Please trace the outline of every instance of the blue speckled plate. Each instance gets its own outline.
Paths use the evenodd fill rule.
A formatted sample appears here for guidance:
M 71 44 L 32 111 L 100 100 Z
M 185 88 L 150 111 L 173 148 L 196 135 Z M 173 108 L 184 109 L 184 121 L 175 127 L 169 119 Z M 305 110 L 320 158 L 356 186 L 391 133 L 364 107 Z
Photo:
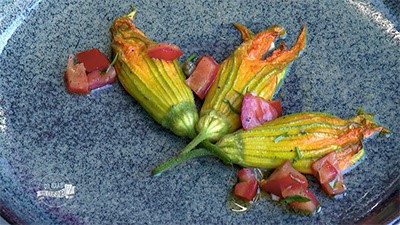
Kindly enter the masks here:
M 0 213 L 12 222 L 30 224 L 342 224 L 357 223 L 372 213 L 377 206 L 399 188 L 400 76 L 400 10 L 397 1 L 361 0 L 247 1 L 232 0 L 222 1 L 177 0 L 169 1 L 134 1 L 108 0 L 69 1 L 38 0 L 34 1 L 6 1 L 1 10 L 1 38 L 3 43 L 0 59 Z M 109 28 L 114 18 L 129 12 L 131 4 L 137 8 L 136 25 L 154 40 L 174 43 L 180 46 L 185 54 L 182 59 L 193 53 L 213 55 L 220 63 L 242 41 L 239 32 L 232 26 L 233 22 L 242 23 L 257 32 L 273 24 L 279 24 L 287 29 L 287 44 L 292 45 L 303 23 L 308 27 L 308 43 L 304 54 L 294 62 L 280 93 L 285 113 L 304 111 L 323 111 L 345 118 L 352 117 L 360 105 L 366 111 L 374 113 L 380 123 L 393 131 L 391 137 L 378 137 L 364 141 L 366 157 L 362 163 L 344 176 L 348 190 L 342 199 L 327 198 L 320 190 L 314 179 L 310 178 L 311 187 L 322 205 L 322 211 L 314 216 L 297 215 L 265 198 L 245 213 L 233 213 L 227 206 L 226 199 L 234 183 L 235 168 L 226 166 L 214 158 L 203 158 L 189 162 L 157 177 L 150 177 L 150 169 L 173 155 L 189 141 L 178 137 L 153 121 L 143 109 L 117 83 L 86 96 L 66 94 L 63 78 L 68 54 L 96 47 L 110 55 L 110 37 Z

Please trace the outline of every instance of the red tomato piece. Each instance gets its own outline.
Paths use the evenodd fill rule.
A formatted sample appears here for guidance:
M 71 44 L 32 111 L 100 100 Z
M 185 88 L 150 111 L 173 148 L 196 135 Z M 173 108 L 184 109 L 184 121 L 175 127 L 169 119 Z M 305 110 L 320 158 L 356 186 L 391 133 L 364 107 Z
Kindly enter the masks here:
M 152 45 L 147 49 L 147 53 L 150 57 L 163 60 L 170 61 L 174 60 L 181 56 L 183 53 L 180 48 L 176 45 L 168 43 L 159 43 L 157 44 Z
M 343 176 L 339 168 L 338 163 L 336 152 L 333 151 L 321 158 L 314 162 L 311 167 L 313 174 L 319 181 L 324 191 L 330 196 L 338 194 L 343 192 L 347 189 L 343 183 Z
M 89 93 L 89 87 L 84 65 L 83 63 L 75 64 L 73 59 L 74 57 L 71 53 L 68 57 L 67 69 L 64 75 L 66 86 L 67 91 L 70 93 L 85 94 Z
M 322 184 L 328 183 L 332 181 L 337 177 L 340 172 L 340 171 L 328 161 L 324 161 L 326 162 L 322 165 L 318 171 L 316 175 L 318 175 L 315 177 L 319 178 L 319 182 Z
M 234 188 L 234 193 L 235 195 L 244 199 L 250 201 L 254 198 L 257 192 L 258 186 L 258 182 L 255 180 L 250 180 L 248 181 L 243 181 L 236 184 Z
M 334 180 L 328 183 L 322 184 L 321 185 L 324 191 L 327 195 L 332 196 L 339 194 L 340 194 L 346 191 L 346 187 L 343 182 L 343 177 L 342 175 L 338 175 L 338 177 Z
M 239 181 L 260 180 L 264 175 L 265 172 L 266 174 L 266 170 L 261 168 L 241 168 L 237 173 L 237 174 Z
M 282 104 L 281 100 L 272 100 L 268 101 L 273 107 L 277 112 L 278 113 L 278 117 L 281 117 L 283 115 Z
M 254 172 L 255 171 L 251 168 L 244 168 L 240 169 L 237 173 L 237 174 L 239 181 L 243 181 L 256 180 Z
M 241 115 L 242 128 L 246 130 L 254 127 L 259 126 L 266 122 L 274 119 L 278 117 L 282 113 L 282 109 L 280 105 L 280 100 L 279 102 L 275 101 L 273 102 L 264 100 L 263 98 L 254 95 L 250 93 L 244 95 L 242 104 Z
M 318 171 L 324 166 L 325 162 L 328 162 L 333 166 L 337 168 L 338 164 L 338 162 L 337 155 L 335 151 L 332 151 L 319 159 L 312 164 L 311 167 L 313 173 L 319 180 L 319 175 Z M 325 181 L 322 181 L 320 180 L 321 183 L 325 183 Z
M 318 207 L 319 206 L 319 202 L 318 201 L 314 195 L 309 189 L 305 188 L 300 185 L 291 185 L 293 186 L 289 186 L 284 190 L 282 192 L 283 198 L 294 197 L 305 197 L 303 198 L 310 200 L 305 202 L 297 201 L 291 201 L 288 203 L 291 207 L 295 209 L 303 212 L 310 213 L 314 212 Z
M 293 168 L 291 163 L 287 159 L 287 161 L 277 168 L 274 171 L 268 178 L 264 179 L 260 182 L 260 186 L 261 190 L 268 192 L 275 195 L 279 197 L 283 197 L 281 192 L 285 189 L 290 186 L 295 186 L 297 185 L 303 187 L 305 190 L 308 186 L 308 182 L 305 176 Z
M 196 62 L 196 66 L 194 70 L 186 81 L 185 81 L 188 86 L 193 90 L 200 99 L 204 99 L 208 91 L 215 79 L 219 69 L 219 64 L 210 56 L 203 56 Z
M 107 69 L 110 63 L 107 57 L 102 53 L 101 53 L 99 49 L 95 48 L 92 49 L 77 53 L 76 56 L 79 62 L 83 63 L 86 69 L 87 74 L 96 70 L 100 70 L 101 71 Z
M 113 83 L 116 79 L 116 72 L 114 68 L 115 67 L 110 67 L 110 68 L 104 75 L 101 71 L 97 70 L 92 72 L 87 75 L 88 85 L 89 83 L 89 89 L 91 90 Z

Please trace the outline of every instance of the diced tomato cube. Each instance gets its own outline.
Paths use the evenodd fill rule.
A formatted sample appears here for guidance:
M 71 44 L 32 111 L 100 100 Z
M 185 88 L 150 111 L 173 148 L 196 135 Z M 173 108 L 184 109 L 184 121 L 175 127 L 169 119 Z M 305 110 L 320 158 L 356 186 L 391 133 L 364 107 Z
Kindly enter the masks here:
M 336 167 L 338 164 L 337 155 L 335 151 L 333 151 L 329 153 L 315 161 L 311 166 L 312 171 L 314 175 L 318 178 L 318 172 L 320 169 L 325 163 L 325 162 L 329 161 L 330 163 L 331 164 Z
M 343 183 L 343 176 L 339 168 L 338 163 L 337 156 L 335 150 L 321 158 L 314 162 L 311 167 L 313 174 L 319 181 L 324 191 L 329 195 L 335 195 L 343 192 L 347 189 Z
M 314 195 L 308 188 L 304 188 L 303 186 L 299 185 L 293 185 L 286 187 L 282 192 L 282 197 L 285 198 L 292 197 L 290 198 L 303 197 L 303 199 L 308 201 L 297 201 L 295 200 L 288 203 L 292 208 L 308 213 L 312 213 L 313 212 L 317 209 L 319 205 L 318 201 Z
M 101 53 L 99 49 L 95 48 L 92 49 L 77 53 L 76 56 L 79 62 L 83 63 L 86 69 L 87 74 L 96 70 L 100 70 L 101 71 L 107 69 L 110 63 L 107 57 L 102 53 Z
M 196 66 L 194 70 L 190 75 L 189 78 L 185 81 L 188 86 L 193 90 L 200 99 L 204 99 L 208 91 L 215 79 L 217 75 L 219 68 L 219 64 L 210 56 L 203 56 L 196 62 Z
M 110 84 L 114 82 L 116 78 L 116 72 L 114 68 L 115 67 L 110 67 L 107 72 L 103 74 L 101 71 L 97 70 L 94 71 L 88 74 L 87 76 L 89 87 L 90 91 L 91 90 Z
M 242 127 L 246 130 L 263 124 L 268 121 L 272 120 L 282 115 L 282 109 L 280 101 L 268 101 L 258 96 L 256 96 L 251 93 L 245 94 L 242 102 L 241 117 Z
M 257 192 L 258 186 L 258 182 L 255 180 L 250 180 L 248 181 L 243 181 L 236 184 L 234 188 L 234 193 L 235 195 L 244 199 L 250 201 L 254 198 Z
M 288 188 L 286 187 L 299 185 L 305 189 L 308 187 L 308 182 L 305 176 L 293 168 L 290 161 L 286 160 L 282 165 L 275 169 L 273 173 L 269 177 L 265 179 L 260 182 L 260 186 L 261 190 L 268 192 L 277 196 L 282 197 L 282 191 Z
M 70 93 L 82 94 L 86 94 L 89 93 L 89 87 L 84 65 L 82 64 L 84 63 L 74 64 L 74 57 L 71 53 L 68 57 L 67 69 L 64 75 L 66 86 L 67 91 Z
M 239 181 L 243 181 L 256 180 L 256 179 L 253 168 L 244 168 L 240 169 L 237 173 L 237 174 Z
M 340 172 L 340 171 L 328 161 L 325 161 L 325 162 L 316 174 L 319 179 L 319 182 L 322 184 L 328 183 L 332 181 L 337 177 Z
M 269 100 L 268 102 L 270 103 L 277 112 L 278 116 L 276 117 L 281 117 L 283 114 L 282 105 L 282 101 L 280 100 Z
M 324 191 L 327 195 L 331 196 L 335 195 L 340 194 L 346 191 L 346 187 L 343 182 L 343 177 L 342 175 L 338 175 L 338 177 L 334 180 L 328 183 L 321 184 L 322 187 Z
M 182 55 L 183 53 L 180 48 L 176 45 L 168 43 L 159 43 L 157 44 L 152 45 L 147 49 L 147 53 L 150 57 L 167 61 L 171 61 L 176 59 Z
M 263 177 L 266 170 L 261 168 L 241 168 L 237 173 L 237 174 L 239 181 L 260 180 Z

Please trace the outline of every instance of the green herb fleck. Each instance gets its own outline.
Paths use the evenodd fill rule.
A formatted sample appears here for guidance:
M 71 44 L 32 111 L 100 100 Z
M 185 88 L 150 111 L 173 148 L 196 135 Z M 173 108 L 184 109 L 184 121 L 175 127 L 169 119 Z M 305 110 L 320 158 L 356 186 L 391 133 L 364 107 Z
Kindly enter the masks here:
M 115 64 L 118 57 L 118 53 L 117 52 L 114 58 L 110 64 L 110 66 L 113 66 Z
M 244 96 L 244 94 L 234 89 L 232 90 L 237 94 L 242 97 Z
M 253 172 L 256 180 L 258 181 L 262 181 L 261 180 L 263 177 L 263 173 L 261 169 L 259 168 L 253 168 Z
M 297 156 L 293 158 L 292 163 L 294 163 L 300 159 L 304 158 L 302 156 L 302 154 L 299 148 L 296 146 L 295 149 L 297 155 L 295 155 Z
M 302 159 L 302 153 L 301 153 L 299 148 L 298 148 L 296 145 L 295 150 L 297 154 L 297 158 L 299 159 Z
M 186 62 L 190 62 L 197 57 L 197 54 L 195 53 L 191 54 L 186 60 Z
M 338 181 L 338 177 L 340 176 L 336 176 L 331 182 L 329 182 L 330 187 L 333 189 L 336 187 Z
M 224 98 L 223 101 L 224 103 L 228 104 L 229 107 L 231 111 L 232 111 L 236 114 L 240 115 L 240 111 L 235 108 L 229 101 L 230 100 L 228 100 Z
M 289 196 L 283 199 L 282 201 L 287 204 L 287 203 L 296 202 L 308 202 L 312 200 L 308 198 L 303 196 L 297 195 L 293 195 L 295 196 Z
M 286 132 L 278 136 L 274 139 L 275 144 L 276 143 L 287 137 L 289 137 L 289 134 Z
M 113 65 L 115 64 L 118 57 L 118 53 L 117 52 L 114 58 L 110 64 L 106 69 L 101 72 L 102 75 L 106 74 Z

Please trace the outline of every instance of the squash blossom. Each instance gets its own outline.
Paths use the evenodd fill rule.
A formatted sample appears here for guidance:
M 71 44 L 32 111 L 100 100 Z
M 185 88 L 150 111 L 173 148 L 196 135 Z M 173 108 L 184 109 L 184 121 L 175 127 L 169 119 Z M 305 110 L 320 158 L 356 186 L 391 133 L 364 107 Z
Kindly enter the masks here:
M 201 142 L 205 140 L 216 141 L 225 134 L 235 131 L 241 127 L 240 114 L 243 94 L 251 92 L 265 99 L 271 99 L 279 89 L 286 75 L 289 64 L 295 59 L 306 46 L 306 27 L 302 28 L 295 44 L 291 49 L 286 49 L 286 45 L 283 41 L 272 53 L 268 54 L 276 39 L 281 38 L 286 34 L 285 28 L 275 25 L 255 35 L 248 29 L 242 25 L 238 24 L 234 24 L 242 34 L 243 42 L 233 53 L 221 63 L 219 71 L 205 98 L 203 105 L 200 112 L 200 118 L 196 128 L 198 135 L 182 150 L 182 154 L 188 152 Z
M 170 61 L 153 58 L 147 55 L 147 51 L 149 47 L 153 46 L 158 43 L 151 40 L 140 30 L 134 25 L 133 20 L 136 11 L 134 9 L 130 14 L 118 18 L 114 21 L 110 30 L 112 34 L 112 48 L 114 52 L 118 57 L 115 66 L 118 79 L 126 91 L 137 100 L 138 103 L 150 114 L 152 118 L 165 127 L 167 127 L 179 136 L 194 137 L 196 133 L 195 130 L 195 125 L 198 120 L 198 113 L 194 101 L 194 97 L 192 91 L 188 88 L 184 82 L 185 78 L 180 65 L 177 59 Z
M 224 161 L 232 164 L 236 164 L 245 167 L 251 167 L 273 169 L 277 167 L 287 160 L 291 161 L 295 169 L 303 173 L 311 174 L 311 165 L 314 161 L 335 150 L 337 154 L 339 169 L 344 170 L 355 164 L 364 154 L 364 150 L 362 144 L 363 139 L 370 137 L 373 133 L 389 133 L 388 129 L 378 125 L 374 122 L 372 114 L 368 114 L 360 110 L 358 115 L 348 120 L 342 119 L 329 114 L 314 112 L 306 112 L 287 115 L 268 122 L 260 126 L 247 130 L 241 129 L 233 133 L 223 136 L 215 145 L 208 142 L 208 144 L 203 144 L 203 149 L 197 149 L 181 155 L 156 168 L 153 173 L 159 173 L 190 158 L 206 155 L 207 150 L 211 155 L 222 156 Z
M 353 164 L 364 155 L 364 150 L 362 144 L 362 140 L 377 132 L 388 133 L 389 131 L 385 128 L 376 124 L 373 120 L 373 116 L 360 111 L 358 115 L 348 120 L 341 119 L 337 117 L 323 113 L 297 113 L 275 119 L 266 123 L 261 126 L 245 131 L 241 130 L 223 137 L 216 145 L 225 154 L 230 158 L 233 163 L 247 167 L 258 167 L 270 169 L 276 168 L 286 160 L 291 160 L 295 169 L 303 173 L 311 173 L 311 165 L 314 161 L 331 152 L 336 151 L 338 158 L 340 170 L 344 170 Z

